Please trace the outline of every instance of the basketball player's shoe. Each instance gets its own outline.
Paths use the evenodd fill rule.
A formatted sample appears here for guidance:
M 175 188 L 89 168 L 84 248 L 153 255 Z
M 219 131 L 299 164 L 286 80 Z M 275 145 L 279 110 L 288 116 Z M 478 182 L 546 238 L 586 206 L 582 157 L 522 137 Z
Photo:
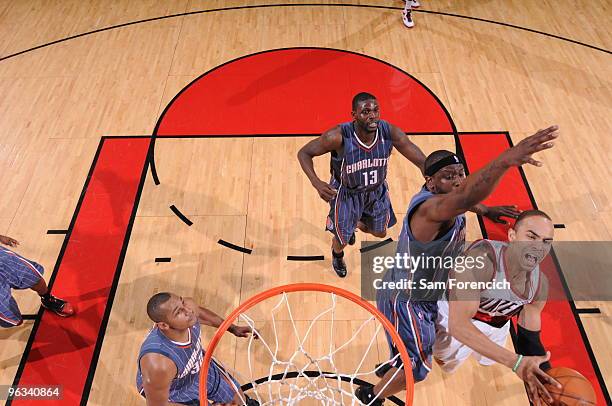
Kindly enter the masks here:
M 338 276 L 342 278 L 346 277 L 347 273 L 347 268 L 343 258 L 341 257 L 334 257 L 332 251 L 332 265 L 334 270 Z
M 245 395 L 246 401 L 246 406 L 260 406 L 260 404 L 258 400 L 251 398 L 250 397 Z
M 44 308 L 53 312 L 62 317 L 68 317 L 74 315 L 74 310 L 71 304 L 66 301 L 49 294 L 45 295 L 46 296 L 41 296 L 41 303 Z
M 418 0 L 409 0 L 411 4 L 412 9 L 413 8 L 417 8 L 420 7 L 420 4 Z
M 403 22 L 406 27 L 411 28 L 415 26 L 413 19 L 412 20 L 411 10 L 407 9 L 406 9 L 402 11 L 402 20 Z
M 376 395 L 374 394 L 372 386 L 360 386 L 355 390 L 355 395 L 360 402 L 365 405 L 372 406 L 382 406 L 384 403 L 384 399 L 375 399 Z

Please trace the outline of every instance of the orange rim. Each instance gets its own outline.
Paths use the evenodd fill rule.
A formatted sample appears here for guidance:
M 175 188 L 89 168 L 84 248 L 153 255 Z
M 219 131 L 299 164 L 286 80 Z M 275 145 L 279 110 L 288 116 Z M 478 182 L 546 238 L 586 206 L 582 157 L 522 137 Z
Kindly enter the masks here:
M 212 356 L 216 347 L 224 334 L 238 317 L 242 313 L 243 313 L 257 304 L 269 298 L 283 293 L 287 293 L 305 291 L 315 291 L 335 294 L 349 300 L 365 309 L 374 315 L 378 321 L 382 324 L 385 330 L 391 337 L 401 357 L 405 371 L 407 365 L 412 365 L 404 344 L 393 326 L 387 318 L 375 307 L 371 304 L 355 294 L 337 287 L 323 284 L 313 283 L 295 283 L 297 284 L 282 285 L 259 293 L 245 301 L 229 314 L 220 326 L 207 347 L 200 375 L 200 397 L 204 405 L 208 404 L 208 400 L 206 391 L 208 370 Z M 411 373 L 405 373 L 406 401 L 406 405 L 412 405 L 414 381 Z

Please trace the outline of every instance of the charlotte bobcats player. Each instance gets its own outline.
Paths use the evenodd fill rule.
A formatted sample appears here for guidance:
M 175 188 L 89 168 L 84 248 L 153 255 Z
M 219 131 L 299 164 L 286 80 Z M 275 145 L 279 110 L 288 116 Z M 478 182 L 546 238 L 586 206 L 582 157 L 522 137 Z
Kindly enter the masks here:
M 535 153 L 552 147 L 558 128 L 554 126 L 539 131 L 504 152 L 482 169 L 465 178 L 464 164 L 459 157 L 448 151 L 437 151 L 429 155 L 425 163 L 425 187 L 411 199 L 397 246 L 398 255 L 407 254 L 412 257 L 453 258 L 463 252 L 465 239 L 465 213 L 487 197 L 493 190 L 505 172 L 510 168 L 528 163 L 537 166 L 542 164 L 530 156 Z M 422 281 L 436 283 L 431 289 L 428 285 L 420 289 L 386 289 L 377 291 L 377 307 L 394 324 L 411 357 L 413 378 L 417 382 L 422 381 L 431 369 L 433 346 L 435 339 L 435 323 L 438 311 L 437 303 L 446 289 L 435 286 L 447 282 L 450 269 L 440 266 L 436 260 L 432 265 L 421 266 L 416 269 L 402 269 L 396 266 L 385 274 L 384 281 L 419 286 Z M 393 365 L 375 386 L 362 386 L 357 389 L 356 395 L 362 403 L 375 406 L 382 404 L 384 398 L 402 390 L 405 379 L 405 368 L 398 369 L 401 361 L 397 356 L 397 350 L 388 336 Z
M 355 243 L 354 233 L 356 228 L 380 238 L 384 237 L 388 228 L 397 222 L 390 202 L 386 180 L 387 175 L 388 161 L 393 147 L 422 170 L 425 157 L 422 151 L 397 127 L 380 119 L 380 108 L 375 96 L 368 93 L 359 93 L 352 99 L 352 113 L 353 121 L 341 124 L 327 131 L 301 148 L 298 154 L 300 165 L 322 199 L 330 203 L 330 211 L 327 221 L 327 230 L 334 234 L 332 245 L 332 260 L 333 268 L 339 277 L 345 277 L 347 273 L 346 265 L 343 259 L 345 245 Z M 313 157 L 323 155 L 331 152 L 331 180 L 329 184 L 318 177 L 314 171 Z
M 136 382 L 139 393 L 145 397 L 148 406 L 187 405 L 200 405 L 199 396 L 199 374 L 204 355 L 200 339 L 200 323 L 218 328 L 224 320 L 213 312 L 196 304 L 193 299 L 180 297 L 171 293 L 162 292 L 151 297 L 147 305 L 147 314 L 155 323 L 141 347 L 138 359 L 138 369 Z M 213 361 L 208 369 L 207 392 L 208 399 L 215 404 L 258 406 L 258 402 L 245 396 L 236 380 Z M 251 332 L 251 328 L 232 325 L 229 331 L 238 337 L 247 337 Z
M 33 289 L 40 297 L 42 306 L 46 309 L 50 310 L 62 317 L 72 316 L 75 313 L 73 307 L 67 302 L 50 294 L 47 284 L 43 278 L 44 268 L 39 264 L 33 261 L 29 260 L 6 248 L 0 246 L 0 327 L 8 328 L 22 324 L 23 320 L 18 306 L 11 293 L 12 289 Z M 0 236 L 0 243 L 12 247 L 16 247 L 20 243 L 16 240 L 6 236 Z
M 496 361 L 512 369 L 527 385 L 530 397 L 535 405 L 539 405 L 541 395 L 551 404 L 552 398 L 541 382 L 557 383 L 543 371 L 550 369 L 550 353 L 546 352 L 540 338 L 541 314 L 548 296 L 548 282 L 546 276 L 540 272 L 539 265 L 549 253 L 554 235 L 554 226 L 549 216 L 540 210 L 528 210 L 520 214 L 513 228 L 508 231 L 509 243 L 487 240 L 476 241 L 468 250 L 464 256 L 480 260 L 480 266 L 452 273 L 452 277 L 459 282 L 492 282 L 496 284 L 485 290 L 463 289 L 450 289 L 449 300 L 440 301 L 434 349 L 434 356 L 445 372 L 454 372 L 474 351 L 481 364 L 490 365 Z M 517 353 L 506 349 L 505 344 L 509 335 L 510 319 L 518 315 Z

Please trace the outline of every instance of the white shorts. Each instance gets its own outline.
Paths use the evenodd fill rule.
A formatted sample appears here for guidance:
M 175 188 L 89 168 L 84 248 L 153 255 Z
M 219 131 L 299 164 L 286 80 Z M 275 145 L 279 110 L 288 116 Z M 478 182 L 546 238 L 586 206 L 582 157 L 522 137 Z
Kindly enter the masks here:
M 448 327 L 449 306 L 447 301 L 438 301 L 438 314 L 436 322 L 436 339 L 433 350 L 435 359 L 444 371 L 448 373 L 452 373 L 472 354 L 481 365 L 491 365 L 496 362 L 483 356 L 450 335 Z M 503 327 L 497 328 L 483 322 L 476 320 L 472 320 L 473 325 L 492 341 L 504 348 L 509 332 L 510 323 L 506 323 Z

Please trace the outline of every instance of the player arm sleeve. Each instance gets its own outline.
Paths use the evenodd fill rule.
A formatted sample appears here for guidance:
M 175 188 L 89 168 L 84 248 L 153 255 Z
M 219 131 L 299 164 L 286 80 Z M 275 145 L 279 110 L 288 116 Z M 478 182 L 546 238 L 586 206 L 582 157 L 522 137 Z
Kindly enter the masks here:
M 517 352 L 522 355 L 529 356 L 541 356 L 546 355 L 546 351 L 541 341 L 540 335 L 540 331 L 534 331 L 526 329 L 519 324 L 517 324 L 518 329 L 517 336 Z M 540 367 L 543 371 L 546 371 L 552 367 L 549 361 L 541 364 Z

